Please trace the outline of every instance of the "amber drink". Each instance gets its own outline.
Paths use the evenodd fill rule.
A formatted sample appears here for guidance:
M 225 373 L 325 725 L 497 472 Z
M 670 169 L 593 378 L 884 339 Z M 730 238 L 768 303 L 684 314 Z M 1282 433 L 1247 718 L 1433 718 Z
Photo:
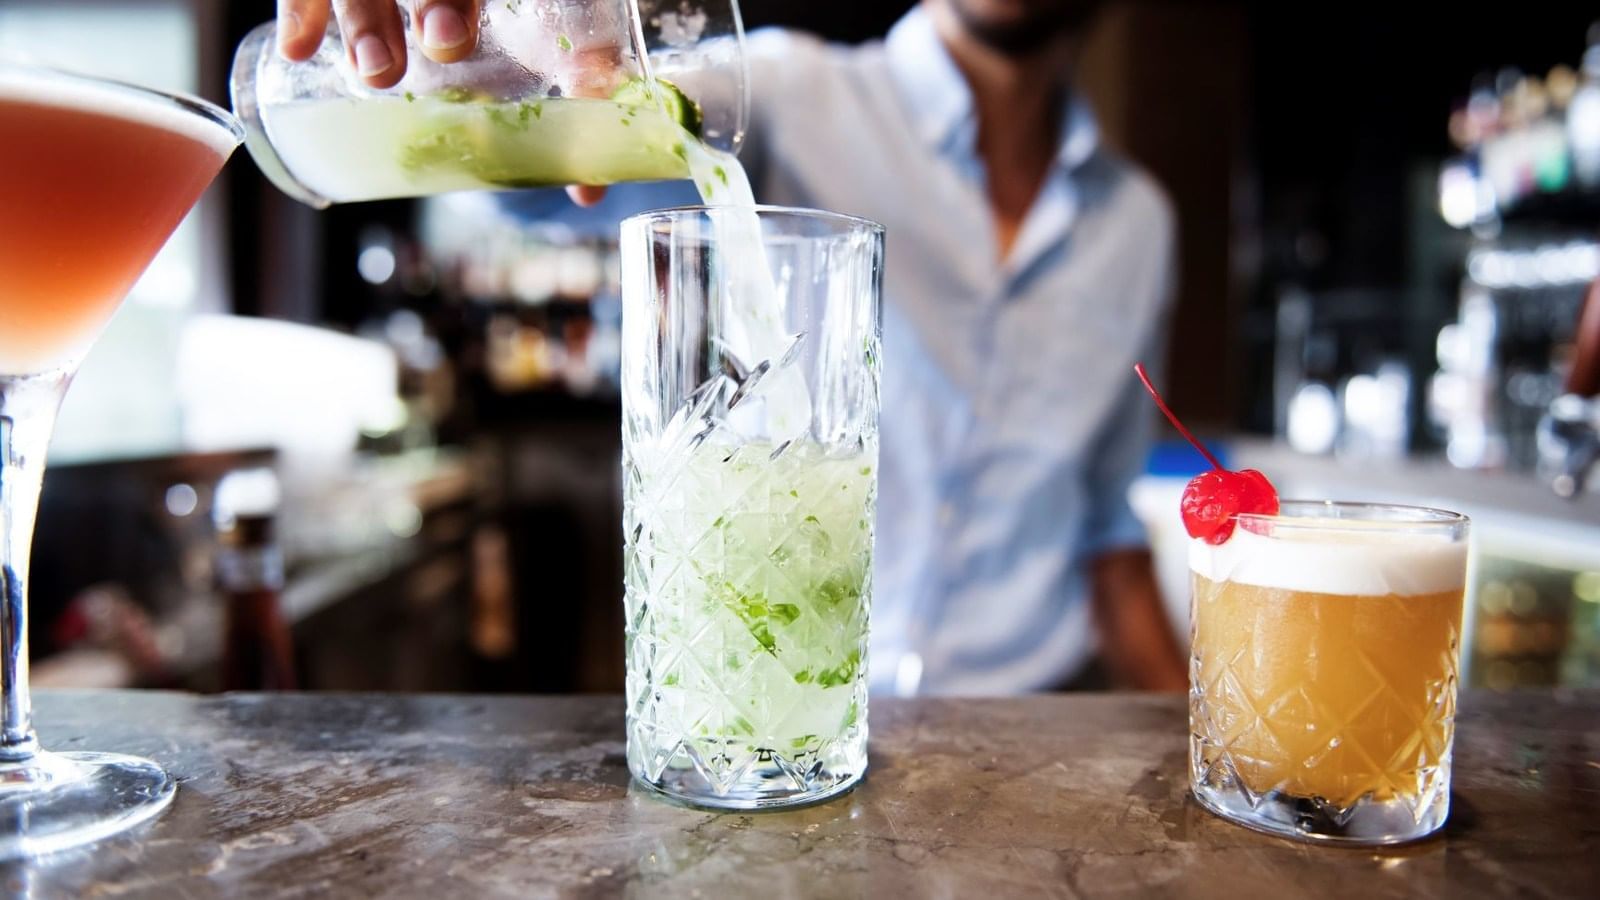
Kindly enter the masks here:
M 1425 836 L 1442 826 L 1448 813 L 1468 521 L 1457 514 L 1421 508 L 1359 504 L 1284 502 L 1279 515 L 1240 515 L 1234 533 L 1220 545 L 1192 542 L 1191 785 L 1198 802 L 1227 819 L 1268 832 L 1321 841 L 1372 844 L 1396 843 Z

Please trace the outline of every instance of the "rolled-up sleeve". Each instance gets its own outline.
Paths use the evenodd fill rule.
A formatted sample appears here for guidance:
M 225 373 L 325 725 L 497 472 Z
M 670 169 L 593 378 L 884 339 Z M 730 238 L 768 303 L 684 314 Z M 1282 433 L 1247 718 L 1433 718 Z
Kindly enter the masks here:
M 1158 413 L 1129 365 L 1110 417 L 1095 442 L 1085 474 L 1089 508 L 1079 553 L 1085 560 L 1116 549 L 1141 548 L 1149 546 L 1145 527 L 1132 508 L 1129 497 L 1134 482 L 1145 473 Z M 1173 261 L 1169 256 L 1161 262 L 1163 272 L 1158 311 L 1136 356 L 1158 387 L 1163 383 L 1168 327 L 1176 281 Z
M 1147 413 L 1148 402 L 1142 399 L 1142 388 L 1130 377 L 1131 384 L 1120 393 L 1117 418 L 1112 421 L 1096 447 L 1095 456 L 1087 472 L 1089 505 L 1080 552 L 1084 558 L 1091 558 L 1117 549 L 1146 547 L 1148 543 L 1145 528 L 1129 504 L 1129 492 L 1135 480 L 1144 473 L 1153 431 L 1153 421 Z

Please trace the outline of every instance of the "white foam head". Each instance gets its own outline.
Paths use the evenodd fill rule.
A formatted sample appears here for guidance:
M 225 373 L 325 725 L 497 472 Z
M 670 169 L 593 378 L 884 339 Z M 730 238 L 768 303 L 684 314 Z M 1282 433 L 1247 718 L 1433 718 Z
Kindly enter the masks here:
M 120 118 L 178 134 L 209 147 L 225 159 L 237 146 L 241 139 L 232 128 L 207 116 L 198 114 L 170 98 L 121 84 L 58 74 L 51 71 L 0 65 L 0 99 L 37 105 L 78 110 L 90 114 Z
M 1227 541 L 1215 547 L 1200 540 L 1190 541 L 1190 570 L 1216 583 L 1225 581 L 1275 589 L 1350 596 L 1411 596 L 1462 590 L 1466 581 L 1467 543 L 1439 531 L 1427 531 L 1399 522 L 1356 522 L 1328 518 L 1322 528 L 1316 520 L 1295 519 L 1296 527 L 1278 529 L 1268 536 L 1238 527 Z

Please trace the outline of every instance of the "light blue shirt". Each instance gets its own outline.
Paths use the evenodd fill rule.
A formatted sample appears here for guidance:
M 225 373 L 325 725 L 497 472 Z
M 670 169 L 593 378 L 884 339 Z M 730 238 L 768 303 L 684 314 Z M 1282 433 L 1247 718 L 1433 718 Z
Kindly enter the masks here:
M 886 226 L 885 326 L 879 507 L 870 669 L 873 690 L 898 693 L 1004 694 L 1048 688 L 1073 676 L 1095 652 L 1086 574 L 1090 560 L 1109 549 L 1142 546 L 1146 538 L 1126 499 L 1130 483 L 1143 470 L 1152 413 L 1130 370 L 1135 362 L 1159 363 L 1170 296 L 1175 231 L 1168 202 L 1153 182 L 1101 146 L 1092 114 L 1080 100 L 1068 101 L 1058 154 L 1005 262 L 999 264 L 970 91 L 920 8 L 908 13 L 882 42 L 840 48 L 794 33 L 766 31 L 750 35 L 752 121 L 742 158 L 763 203 L 821 208 L 876 220 Z M 582 215 L 611 223 L 632 210 L 696 200 L 689 185 L 611 191 L 603 208 Z

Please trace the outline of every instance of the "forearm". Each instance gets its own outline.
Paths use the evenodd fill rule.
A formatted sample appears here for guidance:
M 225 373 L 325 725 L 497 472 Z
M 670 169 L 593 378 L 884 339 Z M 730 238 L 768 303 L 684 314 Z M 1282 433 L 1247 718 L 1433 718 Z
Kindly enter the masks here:
M 1187 668 L 1182 650 L 1167 617 L 1148 551 L 1128 549 L 1107 552 L 1091 562 L 1091 580 L 1093 613 L 1099 635 L 1102 660 L 1119 685 L 1142 690 L 1175 691 L 1187 688 Z

